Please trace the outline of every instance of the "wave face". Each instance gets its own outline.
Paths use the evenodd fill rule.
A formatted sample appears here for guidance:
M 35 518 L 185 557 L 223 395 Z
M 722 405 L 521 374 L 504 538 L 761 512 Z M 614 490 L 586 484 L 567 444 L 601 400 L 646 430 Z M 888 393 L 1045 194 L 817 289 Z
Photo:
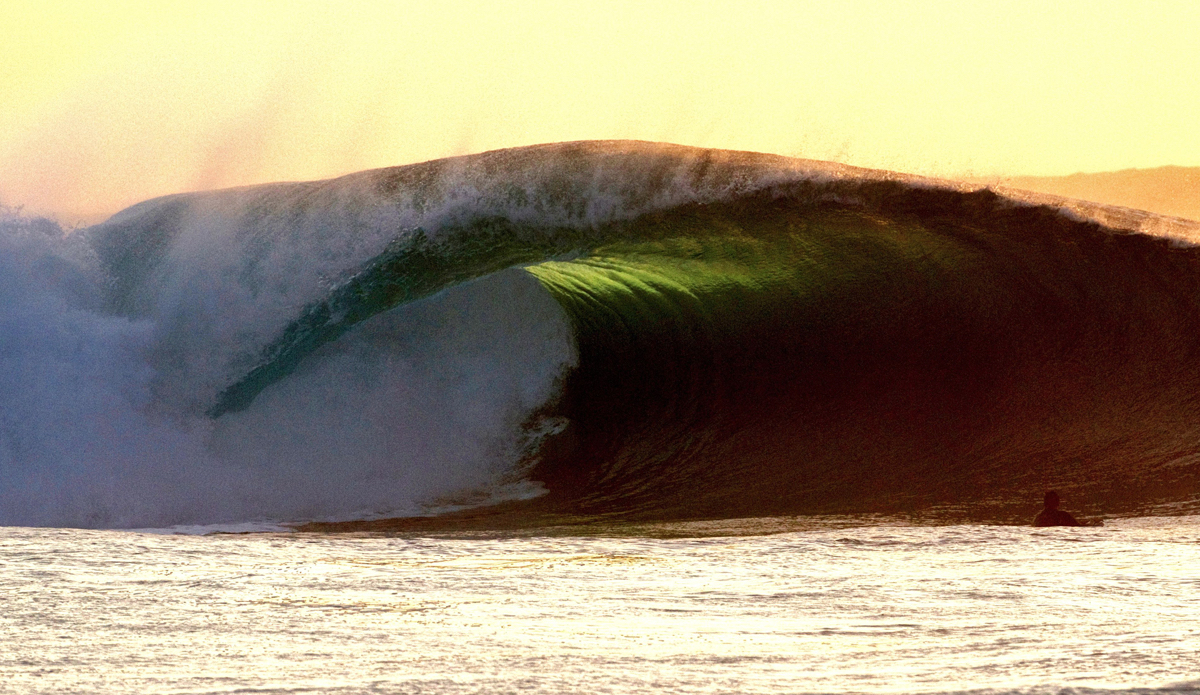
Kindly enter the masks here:
M 338 179 L 172 196 L 142 203 L 93 228 L 65 236 L 46 222 L 9 217 L 0 224 L 0 354 L 3 358 L 0 524 L 150 526 L 256 520 L 350 519 L 545 495 L 531 503 L 544 512 L 666 518 L 947 509 L 977 518 L 1016 519 L 1051 485 L 1086 511 L 1117 513 L 1199 500 L 1200 252 L 1184 241 L 1200 236 L 1187 222 L 1102 206 L 1070 207 L 897 175 L 766 155 L 618 142 L 538 146 L 356 174 Z

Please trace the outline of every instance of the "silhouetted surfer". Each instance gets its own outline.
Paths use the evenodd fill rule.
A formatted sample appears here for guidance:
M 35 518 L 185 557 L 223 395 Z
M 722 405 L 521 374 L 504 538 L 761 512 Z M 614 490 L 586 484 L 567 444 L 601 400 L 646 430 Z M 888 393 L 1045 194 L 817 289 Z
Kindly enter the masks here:
M 1081 526 L 1072 515 L 1064 511 L 1058 509 L 1060 501 L 1059 495 L 1054 491 L 1048 491 L 1044 498 L 1044 508 L 1036 517 L 1033 523 L 1034 527 L 1067 526 Z

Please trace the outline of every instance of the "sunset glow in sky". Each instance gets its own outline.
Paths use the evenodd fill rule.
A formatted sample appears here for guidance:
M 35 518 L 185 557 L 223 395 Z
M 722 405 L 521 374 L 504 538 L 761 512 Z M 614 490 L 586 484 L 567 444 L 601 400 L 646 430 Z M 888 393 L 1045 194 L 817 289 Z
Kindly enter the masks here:
M 1200 3 L 1180 2 L 707 2 L 487 3 L 455 2 L 34 2 L 7 0 L 0 29 L 0 203 L 58 216 L 66 222 L 99 219 L 129 204 L 160 194 L 268 181 L 324 178 L 369 168 L 549 141 L 627 138 L 770 152 L 935 175 L 1052 174 L 1200 163 Z

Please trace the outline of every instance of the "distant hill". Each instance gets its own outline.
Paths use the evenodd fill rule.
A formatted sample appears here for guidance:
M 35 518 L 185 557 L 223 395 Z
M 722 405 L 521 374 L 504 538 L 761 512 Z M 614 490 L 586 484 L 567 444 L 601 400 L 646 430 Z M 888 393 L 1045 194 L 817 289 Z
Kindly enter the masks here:
M 1054 177 L 1035 177 L 1025 176 L 972 179 L 973 182 L 1004 186 L 1101 203 L 1111 204 L 1200 221 L 1200 167 L 1165 166 L 1152 169 L 1129 169 L 1119 171 L 1087 174 L 1083 173 Z

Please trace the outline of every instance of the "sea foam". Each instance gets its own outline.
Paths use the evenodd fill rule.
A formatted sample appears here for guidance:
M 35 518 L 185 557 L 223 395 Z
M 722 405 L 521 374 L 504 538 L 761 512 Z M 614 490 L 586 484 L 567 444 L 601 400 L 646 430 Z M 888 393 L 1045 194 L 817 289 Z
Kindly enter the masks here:
M 533 452 L 536 429 L 522 428 L 532 411 L 553 398 L 563 373 L 575 360 L 563 313 L 533 278 L 516 269 L 480 279 L 376 316 L 303 363 L 291 380 L 266 389 L 249 409 L 212 422 L 193 406 L 205 388 L 215 388 L 229 352 L 255 333 L 254 313 L 242 311 L 241 326 L 214 333 L 205 311 L 238 311 L 237 302 L 215 300 L 238 284 L 221 285 L 222 276 L 194 272 L 155 307 L 138 317 L 118 316 L 101 309 L 106 280 L 81 240 L 48 221 L 6 214 L 0 228 L 0 524 L 96 527 L 151 527 L 245 521 L 359 518 L 372 515 L 421 513 L 428 505 L 537 493 L 536 487 L 520 486 L 517 466 Z

